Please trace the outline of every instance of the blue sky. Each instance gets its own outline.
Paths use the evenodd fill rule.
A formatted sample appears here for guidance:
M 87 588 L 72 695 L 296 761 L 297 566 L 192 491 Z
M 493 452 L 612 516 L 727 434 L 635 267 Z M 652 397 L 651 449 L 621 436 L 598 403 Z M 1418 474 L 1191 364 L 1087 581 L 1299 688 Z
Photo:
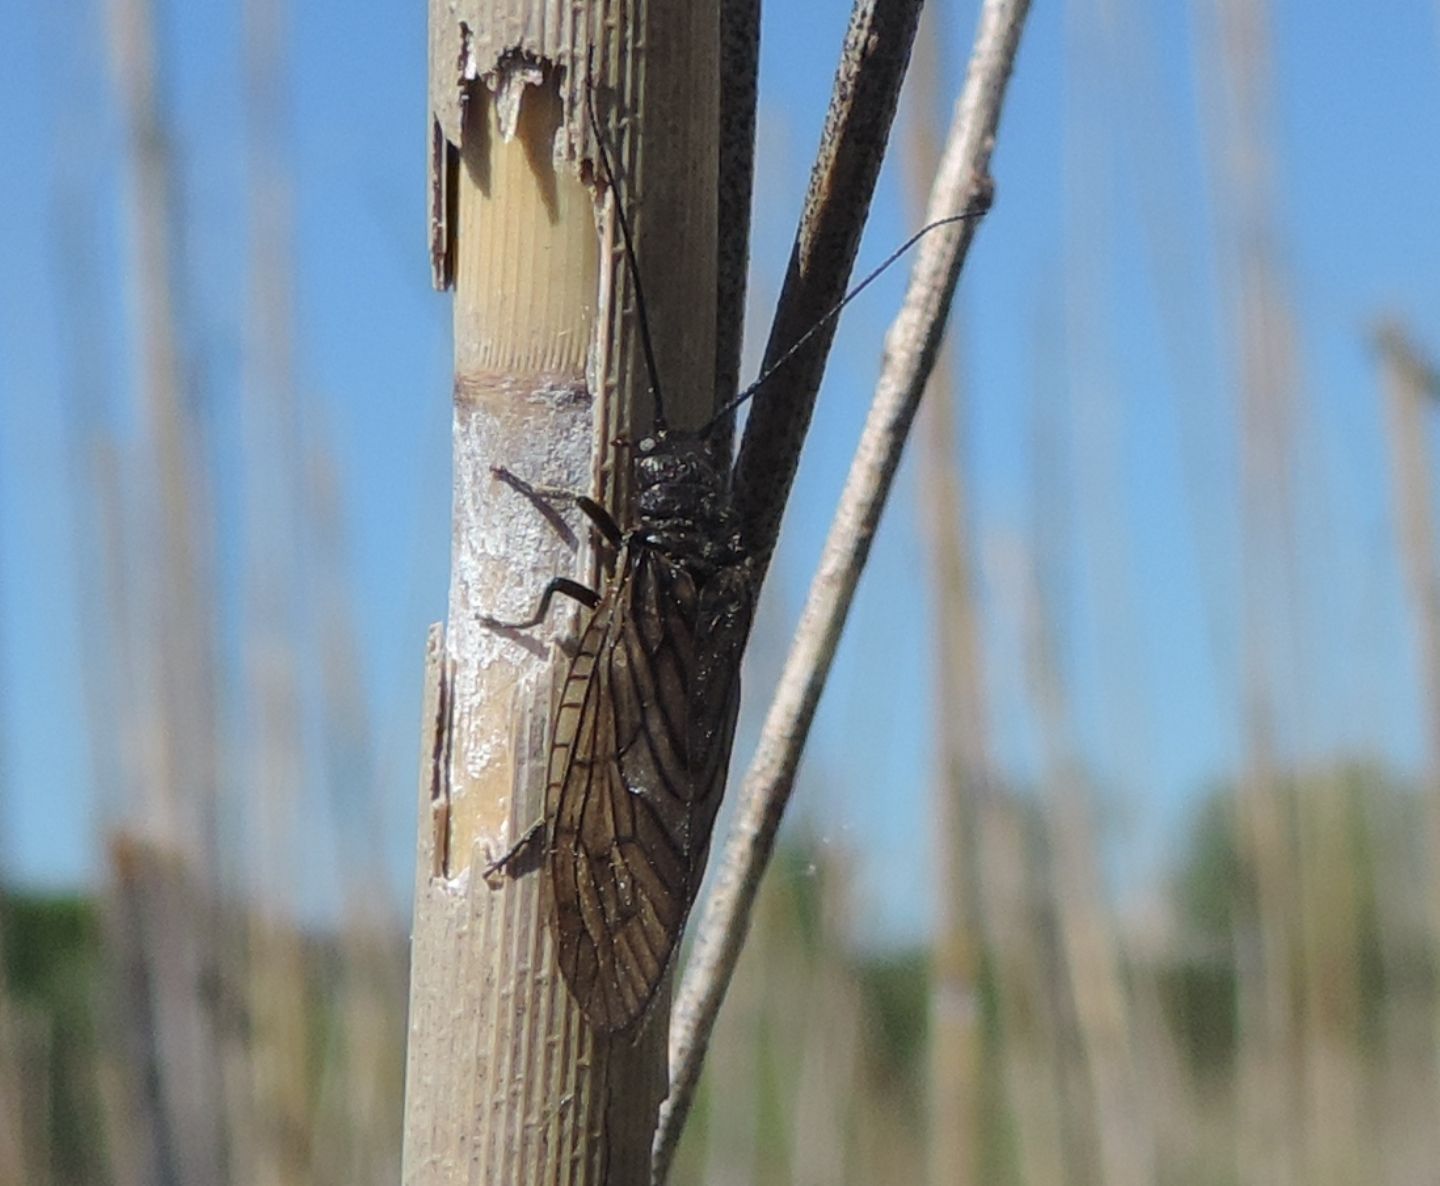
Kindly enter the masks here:
M 998 198 L 976 241 L 959 300 L 959 363 L 968 402 L 963 453 L 980 545 L 995 754 L 1019 783 L 1040 768 L 1013 588 L 1034 531 L 1036 401 L 1057 409 L 1070 486 L 1058 491 L 1063 659 L 1080 745 L 1102 788 L 1111 866 L 1120 885 L 1143 886 L 1177 840 L 1197 791 L 1233 768 L 1236 756 L 1233 355 L 1209 154 L 1207 4 L 1078 1 L 1034 6 L 993 164 Z M 1431 350 L 1440 349 L 1440 159 L 1425 132 L 1440 125 L 1440 23 L 1432 0 L 1395 0 L 1372 7 L 1320 0 L 1274 8 L 1276 211 L 1285 277 L 1297 311 L 1305 446 L 1301 522 L 1303 710 L 1295 709 L 1294 750 L 1309 755 L 1365 751 L 1412 768 L 1419 752 L 1416 676 L 1393 548 L 1375 374 L 1364 331 L 1377 312 L 1397 311 Z M 421 5 L 293 3 L 293 44 L 314 47 L 292 80 L 297 371 L 307 435 L 328 441 L 343 484 L 347 562 L 383 805 L 389 880 L 400 899 L 408 887 L 420 657 L 426 624 L 444 615 L 448 552 L 449 298 L 430 292 L 425 247 L 425 34 Z M 80 242 L 93 270 L 93 329 L 104 364 L 95 405 L 124 450 L 136 431 L 118 109 L 92 4 L 10 5 L 0 22 L 0 409 L 0 865 L 8 877 L 47 888 L 95 882 L 99 815 L 80 716 L 86 666 L 77 625 L 78 581 L 92 578 L 96 559 L 76 554 L 67 450 L 75 324 L 56 273 L 63 242 Z M 859 929 L 873 938 L 915 938 L 928 918 L 926 820 L 932 720 L 928 596 L 912 466 L 907 463 L 878 539 L 818 721 L 794 809 L 822 838 L 856 859 Z M 191 227 L 184 287 L 221 484 L 221 615 L 239 602 L 233 480 L 244 301 L 244 133 L 238 4 L 166 4 L 166 56 Z M 779 282 L 847 15 L 839 5 L 768 5 L 763 46 L 752 348 Z M 884 332 L 905 281 L 901 267 L 847 311 L 767 594 L 768 627 L 788 638 L 858 433 Z M 909 232 L 898 158 L 884 175 L 860 263 L 877 260 Z M 976 9 L 937 5 L 952 94 L 962 73 Z M 752 664 L 745 711 L 758 720 L 774 671 Z M 67 221 L 61 194 L 79 192 L 91 223 Z

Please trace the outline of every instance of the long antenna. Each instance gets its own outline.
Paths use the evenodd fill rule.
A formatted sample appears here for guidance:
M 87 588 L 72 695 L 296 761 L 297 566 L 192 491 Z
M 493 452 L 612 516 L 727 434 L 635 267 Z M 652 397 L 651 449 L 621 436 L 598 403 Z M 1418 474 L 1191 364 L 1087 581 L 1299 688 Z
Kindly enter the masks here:
M 982 216 L 990 208 L 990 196 L 986 194 L 963 213 L 943 217 L 928 224 L 917 231 L 852 288 L 828 311 L 813 324 L 749 385 L 721 407 L 698 433 L 703 438 L 717 424 L 756 394 L 760 388 L 799 352 L 819 331 L 837 318 L 847 305 L 929 233 L 944 226 Z
M 631 232 L 618 189 L 603 135 L 595 111 L 593 95 L 593 81 L 587 76 L 585 91 L 587 115 L 624 243 L 627 268 L 633 286 L 643 352 L 648 373 L 655 410 L 654 423 L 657 431 L 664 432 L 668 426 L 664 413 L 662 392 L 649 324 L 641 277 Z

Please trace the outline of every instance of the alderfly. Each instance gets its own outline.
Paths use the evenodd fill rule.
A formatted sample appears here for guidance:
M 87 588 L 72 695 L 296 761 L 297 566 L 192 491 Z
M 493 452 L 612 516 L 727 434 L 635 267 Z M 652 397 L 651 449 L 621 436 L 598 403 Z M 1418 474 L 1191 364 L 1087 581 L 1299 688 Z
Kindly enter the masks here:
M 710 431 L 749 398 L 823 326 L 927 231 L 983 212 L 977 209 L 934 222 L 910 238 L 697 432 L 681 432 L 667 424 L 634 245 L 592 102 L 586 103 L 590 124 L 624 246 L 655 411 L 653 431 L 633 445 L 634 516 L 625 530 L 597 501 L 580 495 L 573 500 L 595 526 L 613 563 L 605 588 L 598 592 L 565 577 L 550 581 L 531 617 L 517 623 L 481 618 L 491 628 L 526 629 L 543 621 L 555 593 L 576 599 L 593 611 L 579 638 L 552 722 L 543 821 L 536 831 L 542 845 L 543 895 L 561 973 L 590 1024 L 602 1033 L 629 1030 L 646 1012 L 670 963 L 701 881 L 728 767 L 739 703 L 741 658 L 749 633 L 755 591 L 751 565 L 729 490 L 729 476 L 706 447 Z M 522 490 L 527 485 L 503 470 L 497 473 Z

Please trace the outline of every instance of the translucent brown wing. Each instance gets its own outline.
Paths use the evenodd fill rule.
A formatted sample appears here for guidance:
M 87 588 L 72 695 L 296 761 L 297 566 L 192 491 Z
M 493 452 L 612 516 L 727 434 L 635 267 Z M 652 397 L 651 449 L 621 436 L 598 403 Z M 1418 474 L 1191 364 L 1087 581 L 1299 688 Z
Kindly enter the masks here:
M 587 626 L 566 680 L 554 725 L 547 793 L 547 886 L 559 964 L 569 987 L 594 1027 L 607 1033 L 625 1029 L 644 1014 L 669 964 L 699 883 L 716 810 L 722 794 L 739 688 L 737 669 L 743 631 L 728 666 L 713 651 L 733 613 L 717 613 L 709 588 L 699 597 L 690 574 L 655 549 L 632 543 L 623 552 L 616 576 Z

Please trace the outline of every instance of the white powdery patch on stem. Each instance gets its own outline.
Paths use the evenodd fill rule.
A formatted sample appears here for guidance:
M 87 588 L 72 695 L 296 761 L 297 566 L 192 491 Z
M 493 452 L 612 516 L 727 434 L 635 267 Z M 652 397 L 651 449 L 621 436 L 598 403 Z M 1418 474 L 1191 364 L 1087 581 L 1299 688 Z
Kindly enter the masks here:
M 464 731 L 454 751 L 465 756 L 466 776 L 479 777 L 493 759 L 510 748 L 509 713 L 467 711 L 478 702 L 496 663 L 515 669 L 514 689 L 521 695 L 548 670 L 553 641 L 574 634 L 573 603 L 557 597 L 548 620 L 529 630 L 511 632 L 484 625 L 481 617 L 522 618 L 530 612 L 548 581 L 560 574 L 587 580 L 591 550 L 583 519 L 571 506 L 554 506 L 574 540 L 568 542 L 532 499 L 496 477 L 495 467 L 504 467 L 532 484 L 582 492 L 589 488 L 592 431 L 586 394 L 572 383 L 485 402 L 457 401 L 453 427 L 454 487 L 452 562 L 447 649 L 454 666 L 455 726 Z M 543 431 L 525 431 L 527 424 L 543 424 Z

